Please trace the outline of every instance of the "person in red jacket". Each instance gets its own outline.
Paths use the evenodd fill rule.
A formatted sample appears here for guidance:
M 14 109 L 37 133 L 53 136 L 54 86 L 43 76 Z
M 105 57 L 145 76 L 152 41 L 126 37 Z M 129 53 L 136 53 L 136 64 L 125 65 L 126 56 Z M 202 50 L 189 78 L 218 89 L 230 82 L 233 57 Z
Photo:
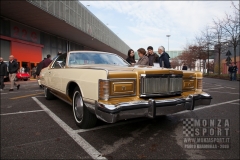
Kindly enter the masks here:
M 42 69 L 48 67 L 48 65 L 52 62 L 51 57 L 51 55 L 47 55 L 47 57 L 43 62 L 43 64 Z

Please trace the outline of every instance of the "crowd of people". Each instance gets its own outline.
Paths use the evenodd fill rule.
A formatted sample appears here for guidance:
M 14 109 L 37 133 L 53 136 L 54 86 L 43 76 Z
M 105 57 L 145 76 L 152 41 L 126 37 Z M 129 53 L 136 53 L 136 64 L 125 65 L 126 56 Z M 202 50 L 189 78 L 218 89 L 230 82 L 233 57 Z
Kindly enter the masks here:
M 153 48 L 154 47 L 150 46 L 147 48 L 147 52 L 144 48 L 140 48 L 137 50 L 139 57 L 139 59 L 136 63 L 135 59 L 134 52 L 131 48 L 128 52 L 128 56 L 126 60 L 126 61 L 132 65 L 141 65 L 154 66 L 154 63 L 158 63 L 160 67 L 169 68 L 171 68 L 171 65 L 169 59 L 170 57 L 168 53 L 166 51 L 165 53 L 165 48 L 162 46 L 161 45 L 158 49 L 159 56 L 157 53 L 153 52 Z

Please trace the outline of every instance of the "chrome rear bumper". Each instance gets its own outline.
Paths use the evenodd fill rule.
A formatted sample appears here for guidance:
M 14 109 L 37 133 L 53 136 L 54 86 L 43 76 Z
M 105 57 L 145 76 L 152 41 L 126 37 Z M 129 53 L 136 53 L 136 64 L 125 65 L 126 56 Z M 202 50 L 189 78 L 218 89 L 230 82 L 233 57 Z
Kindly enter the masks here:
M 140 101 L 121 103 L 115 106 L 116 105 L 108 105 L 96 102 L 94 108 L 97 118 L 109 123 L 113 123 L 120 120 L 133 118 L 144 117 L 154 118 L 157 116 L 170 114 L 178 112 L 185 110 L 194 110 L 195 105 L 196 106 L 203 105 L 209 105 L 211 102 L 212 97 L 209 94 L 205 93 L 204 94 L 200 94 L 190 95 L 186 98 L 178 98 L 163 100 L 156 100 L 152 99 Z

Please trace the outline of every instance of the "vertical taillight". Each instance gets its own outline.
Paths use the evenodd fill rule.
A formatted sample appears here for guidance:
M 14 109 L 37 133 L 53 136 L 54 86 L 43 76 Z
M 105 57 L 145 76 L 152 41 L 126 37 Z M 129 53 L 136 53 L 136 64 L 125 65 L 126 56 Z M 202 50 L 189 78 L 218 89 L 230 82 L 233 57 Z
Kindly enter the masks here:
M 99 99 L 104 100 L 108 100 L 109 98 L 109 80 L 99 80 Z
M 202 87 L 202 79 L 197 79 L 197 89 L 202 89 L 203 85 Z

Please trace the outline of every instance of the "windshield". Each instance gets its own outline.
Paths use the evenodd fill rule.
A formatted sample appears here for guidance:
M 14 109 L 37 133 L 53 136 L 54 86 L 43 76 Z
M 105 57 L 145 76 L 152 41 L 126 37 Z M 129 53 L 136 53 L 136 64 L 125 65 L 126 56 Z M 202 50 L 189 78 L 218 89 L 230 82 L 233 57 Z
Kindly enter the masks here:
M 69 58 L 69 66 L 75 65 L 79 65 L 96 64 L 104 64 L 113 65 L 124 66 L 128 66 L 129 64 L 124 60 L 115 54 L 101 53 L 97 53 L 81 52 L 77 52 L 75 53 L 70 53 Z

